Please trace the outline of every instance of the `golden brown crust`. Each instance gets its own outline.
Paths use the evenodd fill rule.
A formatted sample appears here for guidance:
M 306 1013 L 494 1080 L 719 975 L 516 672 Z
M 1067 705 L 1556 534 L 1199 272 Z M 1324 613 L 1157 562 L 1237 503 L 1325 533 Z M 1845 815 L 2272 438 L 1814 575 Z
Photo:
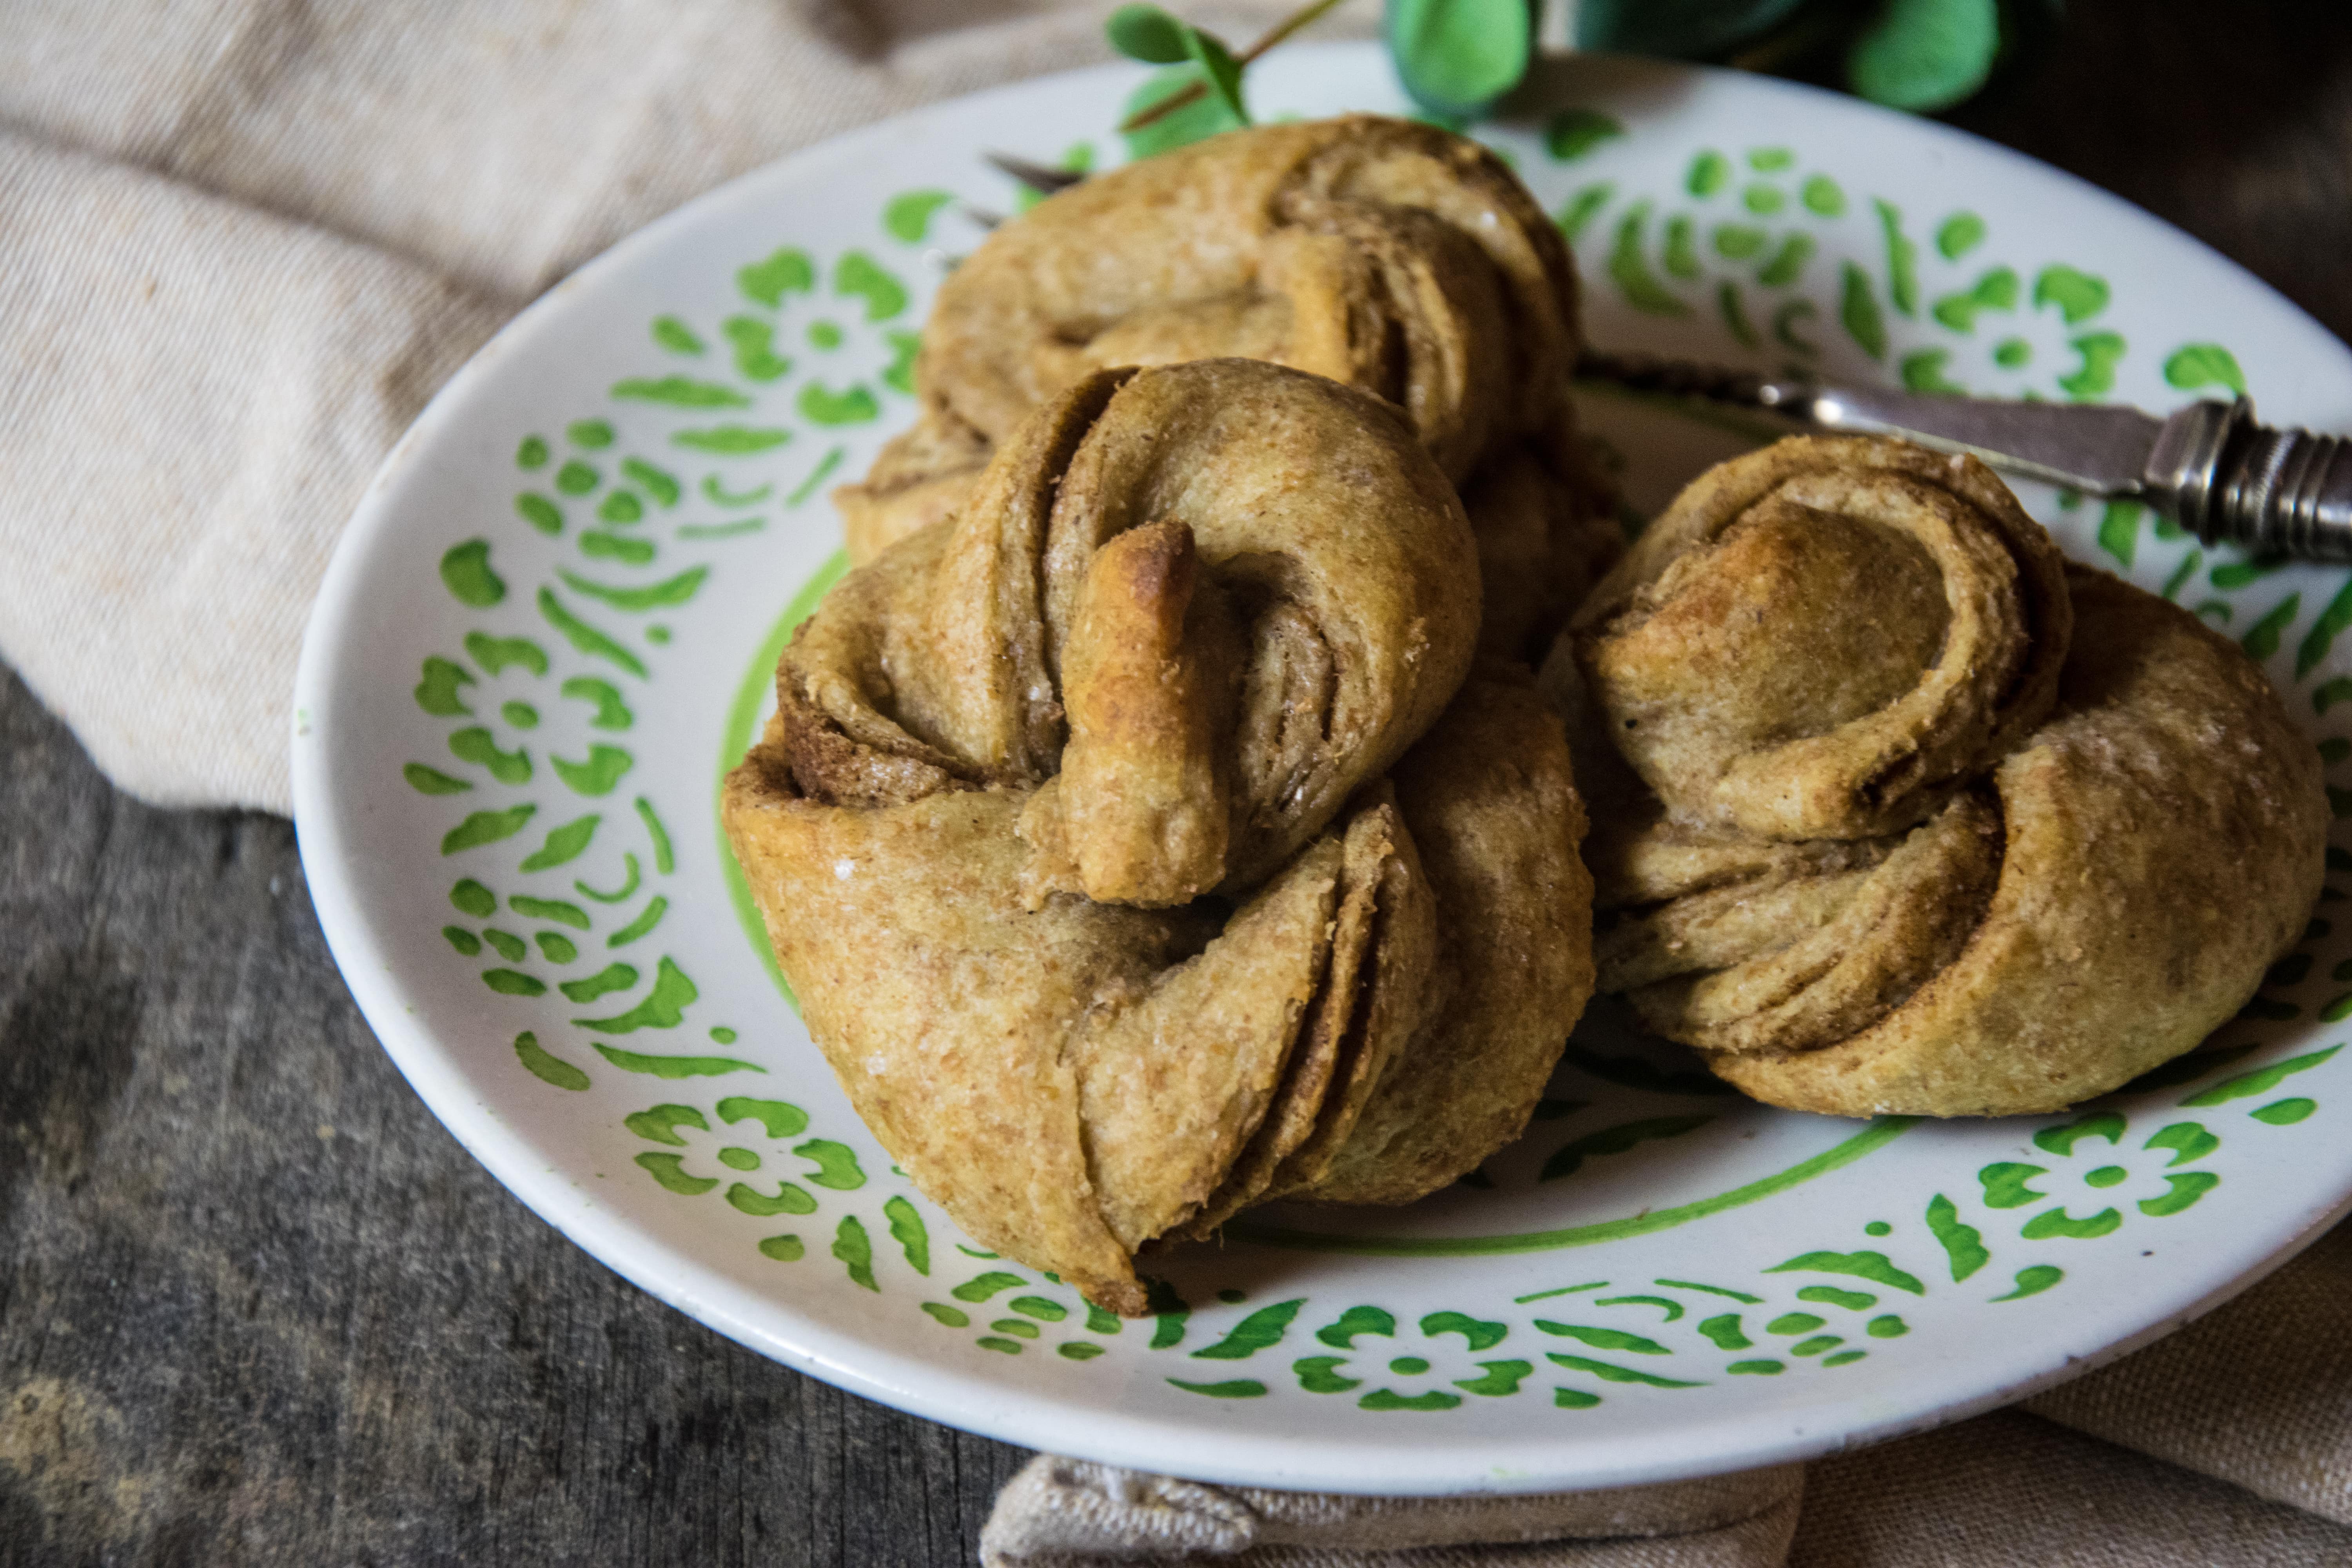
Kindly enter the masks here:
M 2068 573 L 2079 631 L 2062 683 L 2060 712 L 1995 773 L 2006 836 L 2001 874 L 1990 905 L 1964 950 L 1903 1006 L 1872 1027 L 1826 1049 L 1716 1059 L 1717 1071 L 1740 1089 L 1778 1104 L 1836 1113 L 1996 1114 L 2054 1110 L 2113 1089 L 2195 1046 L 2252 997 L 2265 969 L 2297 941 L 2320 888 L 2327 814 L 2315 756 L 2264 677 L 2238 648 L 2185 611 L 2107 575 L 2076 568 Z
M 949 277 L 928 325 L 916 374 L 923 400 L 997 441 L 1053 393 L 1097 368 L 1219 357 L 1265 358 L 1350 384 L 1403 406 L 1450 476 L 1467 474 L 1495 439 L 1539 428 L 1561 394 L 1577 350 L 1574 269 L 1558 233 L 1505 165 L 1477 143 L 1413 121 L 1352 116 L 1236 132 L 1154 157 L 1071 187 L 997 232 Z
M 1369 393 L 1396 405 L 1450 479 L 1462 484 L 1491 594 L 1485 651 L 1531 663 L 1622 547 L 1611 487 L 1585 457 L 1565 387 L 1579 349 L 1574 267 L 1559 234 L 1506 166 L 1476 143 L 1430 126 L 1368 115 L 1239 131 L 1087 180 L 996 230 L 942 285 L 916 367 L 919 420 L 887 446 L 866 479 L 836 490 L 854 566 L 970 504 L 992 447 L 1036 408 L 1101 369 L 1235 357 L 1284 363 Z
M 1719 1076 L 1768 1102 L 1838 1114 L 2010 1114 L 2051 1110 L 2112 1089 L 2195 1044 L 2238 1008 L 2298 933 L 2317 890 L 2326 815 L 2314 757 L 2258 668 L 2187 613 L 2117 581 L 2063 564 L 1998 484 L 1976 466 L 1884 441 L 1795 439 L 1717 468 L 1689 487 L 1591 601 L 1545 676 L 1608 803 L 1591 854 L 1602 887 L 1601 984 L 1628 994 L 1649 1027 L 1700 1048 Z
M 1475 554 L 1454 491 L 1392 409 L 1362 394 L 1264 362 L 1217 361 L 1093 376 L 1056 396 L 1007 438 L 957 514 L 902 542 L 840 583 L 779 662 L 779 716 L 727 786 L 723 820 L 815 1039 L 891 1155 L 974 1237 L 1124 1312 L 1142 1310 L 1133 1254 L 1156 1237 L 1207 1233 L 1241 1207 L 1280 1190 L 1350 1192 L 1390 1202 L 1445 1182 L 1517 1131 L 1590 988 L 1589 889 L 1574 849 L 1582 826 L 1559 727 L 1527 685 L 1478 680 L 1454 701 L 1478 638 Z M 1434 1027 L 1429 1011 L 1450 986 L 1478 999 Z M 1403 1126 L 1435 1091 L 1453 1096 L 1433 1130 Z
M 1522 1131 L 1593 988 L 1590 877 L 1576 851 L 1586 826 L 1560 726 L 1524 677 L 1498 669 L 1474 678 L 1439 724 L 1392 772 L 1392 785 L 1440 911 L 1440 970 L 1427 1014 L 1323 1171 L 1302 1171 L 1276 1194 L 1341 1203 L 1406 1203 L 1454 1182 Z
M 2071 629 L 2055 546 L 1980 463 L 1879 439 L 1795 437 L 1717 468 L 1685 489 L 1576 614 L 1577 654 L 1621 752 L 1678 818 L 1769 838 L 1867 837 L 1902 830 L 1922 820 L 2047 713 Z

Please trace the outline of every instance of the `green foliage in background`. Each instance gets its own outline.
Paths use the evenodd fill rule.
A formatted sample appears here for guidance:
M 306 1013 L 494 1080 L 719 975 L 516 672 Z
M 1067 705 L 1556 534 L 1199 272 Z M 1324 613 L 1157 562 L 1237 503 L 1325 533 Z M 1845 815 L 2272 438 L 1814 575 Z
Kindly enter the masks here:
M 1572 40 L 1581 50 L 1656 56 L 1733 66 L 1840 88 L 1887 107 L 1928 114 L 1952 109 L 1979 92 L 1995 72 L 2056 26 L 2063 0 L 1577 0 Z M 1126 5 L 1106 24 L 1110 45 L 1129 58 L 1165 68 L 1133 95 L 1124 132 L 1138 157 L 1250 122 L 1243 84 L 1249 63 L 1333 6 L 1335 0 L 1314 0 L 1243 52 L 1155 5 Z M 1489 112 L 1518 86 L 1532 63 L 1545 0 L 1386 0 L 1384 35 L 1402 86 L 1431 119 L 1457 125 Z

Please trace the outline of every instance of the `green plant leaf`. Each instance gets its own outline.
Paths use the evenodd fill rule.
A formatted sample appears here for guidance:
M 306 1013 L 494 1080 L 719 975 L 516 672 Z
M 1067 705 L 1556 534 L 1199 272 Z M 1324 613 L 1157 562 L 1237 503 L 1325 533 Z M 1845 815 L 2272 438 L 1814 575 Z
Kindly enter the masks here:
M 1106 21 L 1106 36 L 1112 47 L 1124 57 L 1149 64 L 1172 65 L 1189 58 L 1186 26 L 1158 6 L 1138 4 L 1122 6 Z
M 1416 102 L 1438 115 L 1477 115 L 1517 85 L 1528 69 L 1533 44 L 1533 11 L 1527 0 L 1387 0 L 1386 34 L 1402 85 Z
M 1244 122 L 1213 91 L 1169 112 L 1135 130 L 1121 132 L 1130 158 L 1139 160 L 1239 127 Z M 1129 99 L 1121 110 L 1123 122 L 1201 82 L 1200 69 L 1189 63 L 1152 74 Z
M 1978 92 L 1990 74 L 2000 43 L 1999 0 L 1889 0 L 1875 19 L 1864 25 L 1854 37 L 1847 56 L 1847 76 L 1855 93 L 1885 106 L 1920 112 L 1934 112 L 1954 106 Z
M 1210 89 L 1210 93 L 1242 126 L 1251 123 L 1241 89 L 1242 67 L 1224 43 L 1215 36 L 1197 28 L 1186 28 L 1185 39 L 1192 59 Z

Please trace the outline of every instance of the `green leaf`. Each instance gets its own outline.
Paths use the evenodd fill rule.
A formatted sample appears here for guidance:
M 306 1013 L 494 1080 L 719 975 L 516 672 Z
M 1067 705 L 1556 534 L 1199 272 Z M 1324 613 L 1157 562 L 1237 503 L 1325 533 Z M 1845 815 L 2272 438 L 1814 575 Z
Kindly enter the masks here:
M 1181 108 L 1160 116 L 1135 130 L 1121 132 L 1131 159 L 1141 159 L 1240 127 L 1245 122 L 1213 92 L 1208 92 Z M 1123 107 L 1122 123 L 1160 102 L 1192 88 L 1202 81 L 1200 69 L 1189 63 L 1155 73 L 1131 94 Z
M 1423 107 L 1441 115 L 1475 116 L 1518 84 L 1527 70 L 1532 51 L 1534 15 L 1528 0 L 1387 0 L 1386 34 L 1401 80 L 1408 93 Z
M 1934 112 L 1955 106 L 1979 91 L 1989 76 L 2000 42 L 1999 0 L 1889 0 L 1876 17 L 1861 27 L 1849 48 L 1846 73 L 1854 92 L 1885 106 L 1919 112 Z
M 1655 55 L 1689 58 L 1718 56 L 1764 34 L 1795 11 L 1801 0 L 1580 0 L 1574 10 L 1574 42 L 1580 50 Z
M 1184 36 L 1189 54 L 1213 97 L 1240 125 L 1251 123 L 1241 91 L 1241 66 L 1223 41 L 1214 36 L 1197 28 L 1187 28 Z
M 1185 25 L 1157 6 L 1139 4 L 1122 6 L 1106 21 L 1106 36 L 1112 47 L 1124 57 L 1145 63 L 1165 65 L 1180 63 L 1189 58 Z

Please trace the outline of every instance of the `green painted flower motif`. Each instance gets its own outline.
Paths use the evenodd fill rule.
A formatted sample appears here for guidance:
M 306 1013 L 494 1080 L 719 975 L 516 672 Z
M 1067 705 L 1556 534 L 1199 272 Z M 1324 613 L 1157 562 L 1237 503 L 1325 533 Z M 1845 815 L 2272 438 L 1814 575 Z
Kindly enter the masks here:
M 633 1163 L 665 1191 L 686 1199 L 715 1194 L 730 1207 L 772 1231 L 755 1243 L 763 1257 L 789 1263 L 805 1258 L 810 1245 L 796 1230 L 781 1229 L 805 1215 L 812 1230 L 832 1230 L 831 1254 L 856 1285 L 877 1292 L 877 1244 L 895 1243 L 908 1266 L 919 1276 L 931 1273 L 931 1243 L 928 1226 L 911 1201 L 894 1194 L 882 1200 L 878 1224 L 855 1211 L 845 1194 L 867 1195 L 869 1176 L 850 1144 L 810 1134 L 810 1118 L 801 1107 L 788 1100 L 734 1094 L 708 1107 L 676 1101 L 655 1104 L 624 1118 L 624 1127 L 646 1146 L 633 1156 Z
M 2032 1137 L 2042 1162 L 2007 1161 L 1986 1165 L 1978 1173 L 1984 1206 L 1998 1211 L 2028 1210 L 2018 1233 L 2022 1240 L 2093 1239 L 2112 1234 L 2126 1223 L 2126 1210 L 2159 1219 L 2186 1211 L 2220 1184 L 2221 1176 L 2194 1166 L 2221 1146 L 2221 1138 L 2198 1121 L 2175 1121 L 2142 1134 L 2133 1132 L 2124 1114 L 2105 1110 L 2041 1129 Z
M 1393 1315 L 1379 1307 L 1357 1305 L 1314 1331 L 1318 1352 L 1295 1358 L 1290 1368 L 1300 1387 L 1310 1394 L 1352 1395 L 1359 1408 L 1378 1412 L 1427 1412 L 1454 1409 L 1468 1397 L 1497 1397 L 1517 1394 L 1538 1363 L 1512 1354 L 1491 1355 L 1512 1333 L 1507 1323 L 1451 1310 L 1424 1314 L 1416 1322 L 1401 1325 Z
M 1105 1353 L 1101 1341 L 1139 1327 L 1087 1302 L 1050 1273 L 1034 1279 L 988 1254 L 958 1244 L 956 1251 L 988 1265 L 945 1292 L 946 1300 L 924 1300 L 919 1310 L 945 1329 L 971 1331 L 976 1348 L 1014 1357 L 1031 1350 L 1049 1350 L 1062 1360 L 1084 1363 Z M 1178 1339 L 1181 1334 L 1181 1306 L 1173 1304 L 1174 1318 L 1162 1317 L 1151 1346 L 1160 1349 L 1167 1324 L 1173 1322 Z

